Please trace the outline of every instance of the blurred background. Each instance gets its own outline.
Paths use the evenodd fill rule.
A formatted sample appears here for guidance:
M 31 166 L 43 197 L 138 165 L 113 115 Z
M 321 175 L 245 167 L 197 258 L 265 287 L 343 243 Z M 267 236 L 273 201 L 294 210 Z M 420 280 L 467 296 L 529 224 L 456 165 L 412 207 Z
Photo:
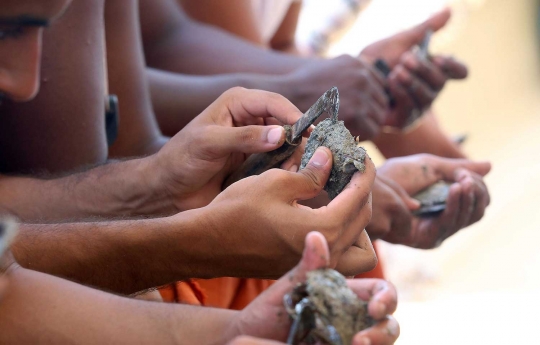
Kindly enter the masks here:
M 399 344 L 540 344 L 537 333 L 536 311 L 540 306 L 540 250 L 537 242 L 540 238 L 540 143 L 540 81 L 538 49 L 538 2 L 532 0 L 373 0 L 371 5 L 363 12 L 347 34 L 330 48 L 330 56 L 348 53 L 355 55 L 367 44 L 420 22 L 444 6 L 449 6 L 455 11 L 451 23 L 433 38 L 431 50 L 454 55 L 468 63 L 471 76 L 464 82 L 450 82 L 434 106 L 442 125 L 450 134 L 469 134 L 463 150 L 472 158 L 492 161 L 493 169 L 486 179 L 493 200 L 483 221 L 461 231 L 435 250 L 423 251 L 387 244 L 382 248 L 387 276 L 399 289 L 400 299 L 397 316 L 402 328 Z M 298 36 L 303 34 L 302 25 L 313 25 L 307 12 L 322 0 L 307 0 Z M 383 160 L 374 147 L 368 147 L 368 151 L 380 164 Z

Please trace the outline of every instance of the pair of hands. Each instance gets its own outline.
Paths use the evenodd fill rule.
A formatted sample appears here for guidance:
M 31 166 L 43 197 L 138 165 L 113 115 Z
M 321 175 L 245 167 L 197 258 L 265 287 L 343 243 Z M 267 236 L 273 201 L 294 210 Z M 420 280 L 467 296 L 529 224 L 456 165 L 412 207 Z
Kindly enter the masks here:
M 375 198 L 373 209 L 373 216 L 367 230 L 372 238 L 380 238 L 388 242 L 419 248 L 427 249 L 436 247 L 459 230 L 476 222 L 482 218 L 485 210 L 490 202 L 490 197 L 483 178 L 491 169 L 491 165 L 487 162 L 475 162 L 464 159 L 449 159 L 426 154 L 419 154 L 411 156 L 389 159 L 383 166 L 378 169 L 377 180 L 374 185 L 373 194 Z M 452 183 L 445 211 L 436 217 L 422 218 L 413 216 L 411 212 L 419 207 L 419 202 L 409 197 L 440 180 L 444 180 Z
M 325 207 L 314 209 L 298 204 L 300 200 L 311 199 L 321 192 L 329 176 L 332 165 L 332 154 L 327 148 L 319 148 L 306 168 L 299 172 L 275 169 L 238 181 L 222 191 L 223 182 L 245 159 L 247 153 L 271 151 L 282 145 L 285 134 L 280 126 L 266 125 L 272 123 L 292 124 L 303 114 L 283 96 L 263 91 L 235 88 L 225 93 L 166 144 L 156 155 L 149 157 L 158 182 L 172 198 L 178 210 L 201 208 L 200 222 L 220 238 L 220 245 L 232 254 L 223 259 L 228 267 L 238 267 L 235 276 L 277 278 L 295 264 L 301 256 L 304 239 L 307 233 L 317 228 L 328 240 L 333 265 L 346 275 L 352 275 L 372 269 L 377 261 L 370 241 L 364 229 L 371 218 L 371 191 L 375 176 L 375 168 L 370 159 L 366 159 L 366 172 L 355 174 L 346 189 Z M 278 135 L 269 135 L 277 129 Z
M 298 264 L 237 315 L 232 323 L 230 338 L 239 335 L 244 335 L 235 339 L 229 344 L 278 344 L 285 342 L 291 325 L 291 321 L 283 305 L 283 296 L 291 291 L 297 284 L 305 282 L 307 272 L 321 268 L 332 267 L 329 250 L 324 236 L 316 232 L 311 232 L 306 237 L 302 258 Z M 393 344 L 399 335 L 399 326 L 397 322 L 391 315 L 397 308 L 397 294 L 395 288 L 388 282 L 376 279 L 355 279 L 347 281 L 350 288 L 362 299 L 368 302 L 368 314 L 377 322 L 374 326 L 357 334 L 353 340 L 353 344 L 365 344 L 380 345 Z
M 464 79 L 467 75 L 467 67 L 450 57 L 438 56 L 421 58 L 411 50 L 424 39 L 425 33 L 429 30 L 437 31 L 446 25 L 451 15 L 448 9 L 434 15 L 424 22 L 410 29 L 375 43 L 365 48 L 358 58 L 343 56 L 329 60 L 321 60 L 308 64 L 292 73 L 286 82 L 292 90 L 290 99 L 302 109 L 307 109 L 315 99 L 330 86 L 336 85 L 340 91 L 340 117 L 355 136 L 359 135 L 362 140 L 374 139 L 380 131 L 382 126 L 391 126 L 401 128 L 413 114 L 427 110 L 449 79 Z M 392 70 L 387 80 L 372 66 L 378 58 L 384 59 Z M 390 109 L 385 89 L 389 90 L 395 102 L 395 106 Z

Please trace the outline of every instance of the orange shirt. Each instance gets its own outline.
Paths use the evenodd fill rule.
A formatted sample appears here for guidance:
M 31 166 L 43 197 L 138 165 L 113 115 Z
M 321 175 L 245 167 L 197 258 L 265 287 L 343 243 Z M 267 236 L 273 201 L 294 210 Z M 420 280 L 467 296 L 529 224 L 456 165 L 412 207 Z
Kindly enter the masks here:
M 239 310 L 245 307 L 274 282 L 273 280 L 267 280 L 224 277 L 225 278 L 207 279 L 192 279 L 187 281 L 170 284 L 159 289 L 164 301 L 166 302 L 181 303 Z M 361 274 L 354 278 L 377 278 L 384 279 L 384 275 L 380 257 L 378 263 L 372 271 Z M 374 243 L 375 252 L 376 250 L 376 244 Z

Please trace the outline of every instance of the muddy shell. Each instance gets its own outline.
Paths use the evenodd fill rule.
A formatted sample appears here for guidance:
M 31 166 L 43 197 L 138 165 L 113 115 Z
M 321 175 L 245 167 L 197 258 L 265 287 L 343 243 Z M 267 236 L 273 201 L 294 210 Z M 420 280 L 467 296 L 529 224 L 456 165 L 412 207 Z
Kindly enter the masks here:
M 365 149 L 360 146 L 345 126 L 343 122 L 336 119 L 329 118 L 319 123 L 315 128 L 309 137 L 301 163 L 300 169 L 304 169 L 318 147 L 323 146 L 329 148 L 333 154 L 333 165 L 329 179 L 324 188 L 328 193 L 330 200 L 334 199 L 345 187 L 350 181 L 355 172 L 358 171 L 364 172 L 365 168 L 364 164 L 366 155 Z
M 285 298 L 285 305 L 290 315 L 294 320 L 298 317 L 296 305 L 302 303 L 309 305 L 310 314 L 305 324 L 300 327 L 294 342 L 296 344 L 302 342 L 313 343 L 320 342 L 333 345 L 350 345 L 355 334 L 373 325 L 373 320 L 368 316 L 367 303 L 359 298 L 347 285 L 345 277 L 335 270 L 329 269 L 320 269 L 307 273 L 307 282 L 298 286 Z

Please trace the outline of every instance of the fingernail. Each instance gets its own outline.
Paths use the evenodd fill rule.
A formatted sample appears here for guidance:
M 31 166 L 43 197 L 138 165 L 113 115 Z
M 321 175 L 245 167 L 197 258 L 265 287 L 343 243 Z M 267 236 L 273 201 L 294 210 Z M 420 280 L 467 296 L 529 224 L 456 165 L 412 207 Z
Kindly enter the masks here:
M 288 171 L 293 172 L 297 172 L 298 170 L 298 166 L 296 165 L 292 165 L 288 170 Z
M 310 164 L 315 165 L 313 166 L 321 167 L 327 164 L 329 157 L 326 151 L 321 148 L 318 148 L 312 157 L 309 163 Z
M 412 205 L 412 209 L 414 210 L 418 209 L 421 205 L 420 201 L 419 201 L 415 199 L 411 198 L 410 201 Z
M 267 142 L 273 144 L 278 144 L 281 140 L 283 135 L 284 129 L 283 127 L 279 126 L 270 130 L 267 135 Z
M 353 340 L 353 344 L 356 345 L 371 345 L 371 340 L 369 338 L 365 337 L 355 337 Z
M 390 336 L 395 336 L 398 334 L 399 330 L 399 326 L 397 322 L 395 320 L 391 319 L 387 324 L 387 331 Z

